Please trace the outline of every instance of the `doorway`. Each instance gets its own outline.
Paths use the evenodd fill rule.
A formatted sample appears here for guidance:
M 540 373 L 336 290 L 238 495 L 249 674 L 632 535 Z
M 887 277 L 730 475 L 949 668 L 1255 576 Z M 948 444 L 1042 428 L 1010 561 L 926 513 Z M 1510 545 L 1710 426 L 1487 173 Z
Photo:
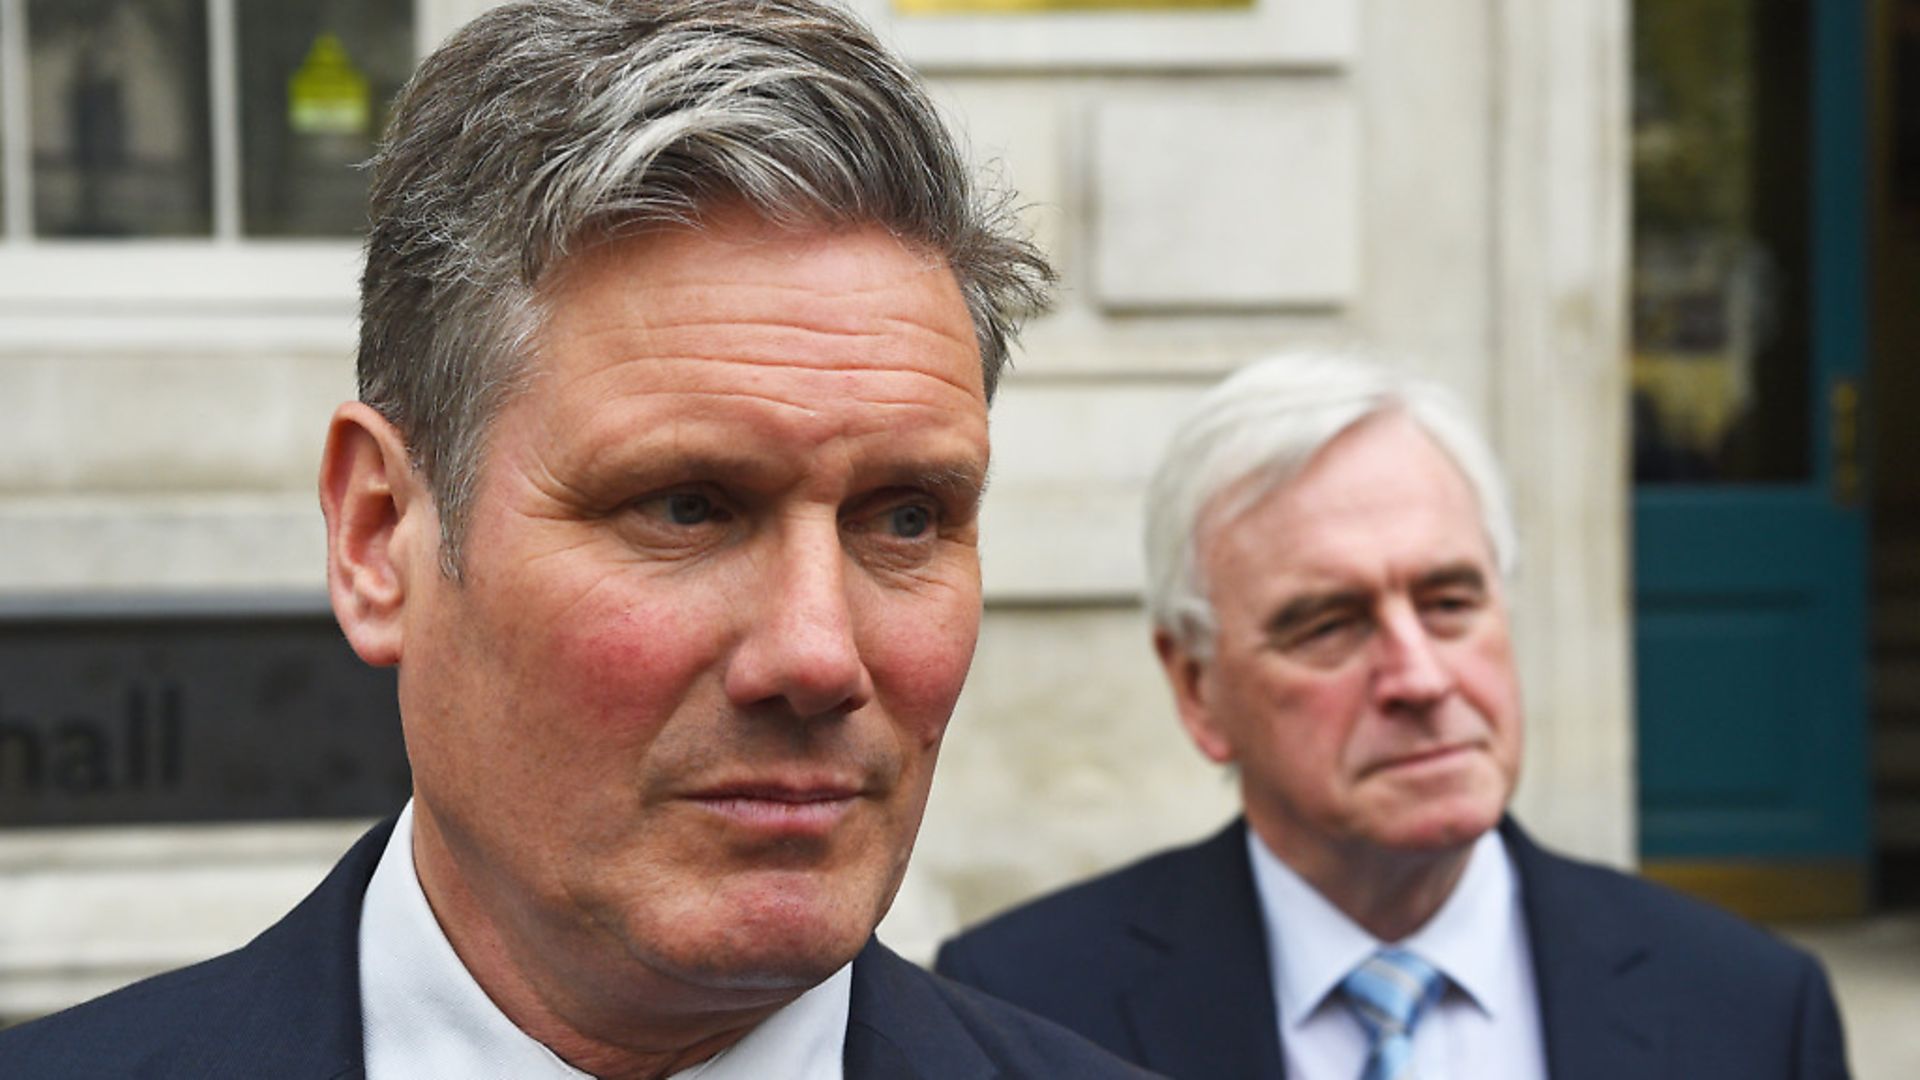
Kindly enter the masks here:
M 1646 873 L 1760 918 L 1859 913 L 1869 904 L 1875 865 L 1868 779 L 1868 493 L 1861 432 L 1868 347 L 1869 7 L 1793 0 L 1637 1 L 1634 7 L 1632 352 L 1636 699 L 1641 854 Z

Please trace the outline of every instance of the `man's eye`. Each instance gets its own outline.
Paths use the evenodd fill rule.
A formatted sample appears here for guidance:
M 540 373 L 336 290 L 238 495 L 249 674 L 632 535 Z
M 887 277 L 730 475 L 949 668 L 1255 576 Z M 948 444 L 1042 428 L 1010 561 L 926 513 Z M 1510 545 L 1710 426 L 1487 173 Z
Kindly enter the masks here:
M 888 514 L 888 523 L 893 535 L 903 538 L 918 538 L 927 532 L 933 525 L 933 515 L 928 507 L 917 504 L 904 504 L 891 509 Z
M 1424 608 L 1428 613 L 1443 616 L 1457 616 L 1471 613 L 1481 606 L 1480 600 L 1476 597 L 1468 595 L 1444 595 L 1430 599 L 1424 604 Z
M 1465 632 L 1474 625 L 1476 617 L 1483 607 L 1483 602 L 1480 598 L 1469 595 L 1450 595 L 1435 598 L 1422 604 L 1420 612 L 1421 621 L 1432 634 L 1447 637 L 1456 636 Z
M 697 493 L 678 493 L 666 497 L 666 508 L 669 519 L 676 524 L 689 526 L 704 523 L 713 517 L 715 509 L 710 499 Z
M 1319 618 L 1276 642 L 1284 652 L 1312 665 L 1325 667 L 1339 663 L 1368 638 L 1372 622 L 1363 616 L 1346 615 Z
M 1355 631 L 1359 625 L 1359 621 L 1351 616 L 1325 619 L 1310 625 L 1299 635 L 1297 640 L 1300 644 L 1309 647 L 1331 641 Z
M 686 491 L 650 497 L 635 504 L 645 517 L 680 527 L 693 527 L 726 522 L 732 519 L 731 513 L 711 497 L 700 492 Z

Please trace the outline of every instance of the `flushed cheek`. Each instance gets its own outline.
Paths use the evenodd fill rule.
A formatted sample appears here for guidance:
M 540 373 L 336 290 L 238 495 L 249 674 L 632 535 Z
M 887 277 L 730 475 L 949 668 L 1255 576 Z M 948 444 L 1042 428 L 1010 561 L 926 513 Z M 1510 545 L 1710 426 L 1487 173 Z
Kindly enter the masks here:
M 579 718 L 600 726 L 612 726 L 637 734 L 636 728 L 655 728 L 678 709 L 705 670 L 716 665 L 723 645 L 714 635 L 700 633 L 701 614 L 697 604 L 676 608 L 632 606 L 597 612 L 572 612 L 555 628 L 547 680 L 553 694 L 569 698 L 582 709 Z
M 1273 714 L 1285 720 L 1276 734 L 1277 752 L 1297 761 L 1312 762 L 1312 769 L 1325 784 L 1356 776 L 1375 754 L 1369 726 L 1369 703 L 1365 679 L 1358 676 L 1322 678 L 1307 686 L 1288 684 L 1270 699 L 1275 705 Z
M 1475 695 L 1484 713 L 1499 720 L 1510 724 L 1519 711 L 1519 689 L 1510 664 L 1503 661 L 1488 661 L 1477 676 L 1472 677 L 1472 684 L 1483 689 Z
M 1509 638 L 1503 631 L 1479 642 L 1471 642 L 1456 662 L 1464 694 L 1486 713 L 1496 717 L 1509 717 L 1517 713 L 1519 705 L 1519 687 Z
M 977 604 L 970 610 L 930 620 L 908 620 L 909 625 L 918 625 L 917 631 L 892 623 L 880 625 L 863 646 L 863 655 L 887 711 L 904 733 L 923 749 L 936 746 L 944 734 L 971 663 L 978 634 Z
M 931 749 L 940 742 L 949 723 L 968 665 L 969 653 L 956 657 L 916 658 L 911 667 L 896 669 L 880 686 L 882 703 L 904 737 L 920 748 Z

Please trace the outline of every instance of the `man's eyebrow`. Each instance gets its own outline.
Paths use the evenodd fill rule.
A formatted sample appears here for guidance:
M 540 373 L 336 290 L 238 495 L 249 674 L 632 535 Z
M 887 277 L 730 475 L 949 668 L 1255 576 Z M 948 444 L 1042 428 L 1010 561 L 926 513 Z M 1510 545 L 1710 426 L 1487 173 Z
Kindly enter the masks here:
M 1331 611 L 1348 610 L 1365 606 L 1369 596 L 1364 590 L 1349 589 L 1304 594 L 1290 600 L 1265 623 L 1268 635 L 1280 635 L 1310 622 Z
M 1280 636 L 1330 612 L 1365 607 L 1370 601 L 1370 593 L 1359 588 L 1302 594 L 1289 601 L 1264 623 L 1268 635 Z M 1416 580 L 1415 587 L 1421 591 L 1459 587 L 1484 594 L 1488 587 L 1486 575 L 1480 567 L 1470 562 L 1445 564 L 1423 574 Z
M 769 483 L 792 467 L 790 463 L 759 454 L 718 451 L 689 452 L 672 448 L 670 440 L 658 444 L 628 443 L 596 456 L 589 464 L 594 471 L 644 483 L 673 483 L 709 477 L 744 477 L 750 482 Z
M 975 463 L 953 462 L 898 463 L 878 470 L 872 479 L 876 487 L 926 490 L 971 505 L 977 505 L 983 497 L 988 483 L 986 471 Z
M 1486 575 L 1480 567 L 1470 562 L 1461 562 L 1444 565 L 1424 574 L 1415 582 L 1417 587 L 1424 590 L 1462 587 L 1484 593 L 1488 587 Z

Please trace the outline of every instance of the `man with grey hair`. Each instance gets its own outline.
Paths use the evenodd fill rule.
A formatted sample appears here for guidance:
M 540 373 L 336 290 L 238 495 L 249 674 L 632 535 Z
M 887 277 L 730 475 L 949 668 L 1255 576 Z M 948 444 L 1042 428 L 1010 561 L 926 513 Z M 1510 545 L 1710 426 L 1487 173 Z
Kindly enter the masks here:
M 1520 764 L 1522 715 L 1506 616 L 1515 534 L 1495 459 L 1463 408 L 1439 385 L 1351 358 L 1294 355 L 1250 366 L 1209 392 L 1175 434 L 1148 489 L 1146 537 L 1152 634 L 1186 732 L 1210 760 L 1235 766 L 1245 817 L 1205 843 L 1162 854 L 1005 914 L 943 946 L 938 969 L 1069 1025 L 1130 1059 L 1182 1080 L 1294 1077 L 1298 1080 L 1598 1080 L 1658 1076 L 1737 1080 L 1845 1077 L 1842 1035 L 1827 980 L 1815 960 L 1732 917 L 1627 876 L 1544 852 L 1505 814 Z
M 649 1078 L 1124 1077 L 1138 1072 L 1061 1028 L 913 968 L 871 938 L 904 872 L 981 616 L 976 524 L 988 463 L 986 408 L 1017 323 L 1042 304 L 1052 272 L 970 175 L 917 79 L 844 12 L 815 0 L 533 0 L 486 13 L 428 57 L 400 97 L 373 172 L 359 359 L 360 397 L 334 413 L 320 474 L 333 608 L 351 646 L 370 664 L 395 666 L 414 798 L 358 844 L 307 901 L 244 949 L 0 1035 L 0 1071 L 9 1077 Z

